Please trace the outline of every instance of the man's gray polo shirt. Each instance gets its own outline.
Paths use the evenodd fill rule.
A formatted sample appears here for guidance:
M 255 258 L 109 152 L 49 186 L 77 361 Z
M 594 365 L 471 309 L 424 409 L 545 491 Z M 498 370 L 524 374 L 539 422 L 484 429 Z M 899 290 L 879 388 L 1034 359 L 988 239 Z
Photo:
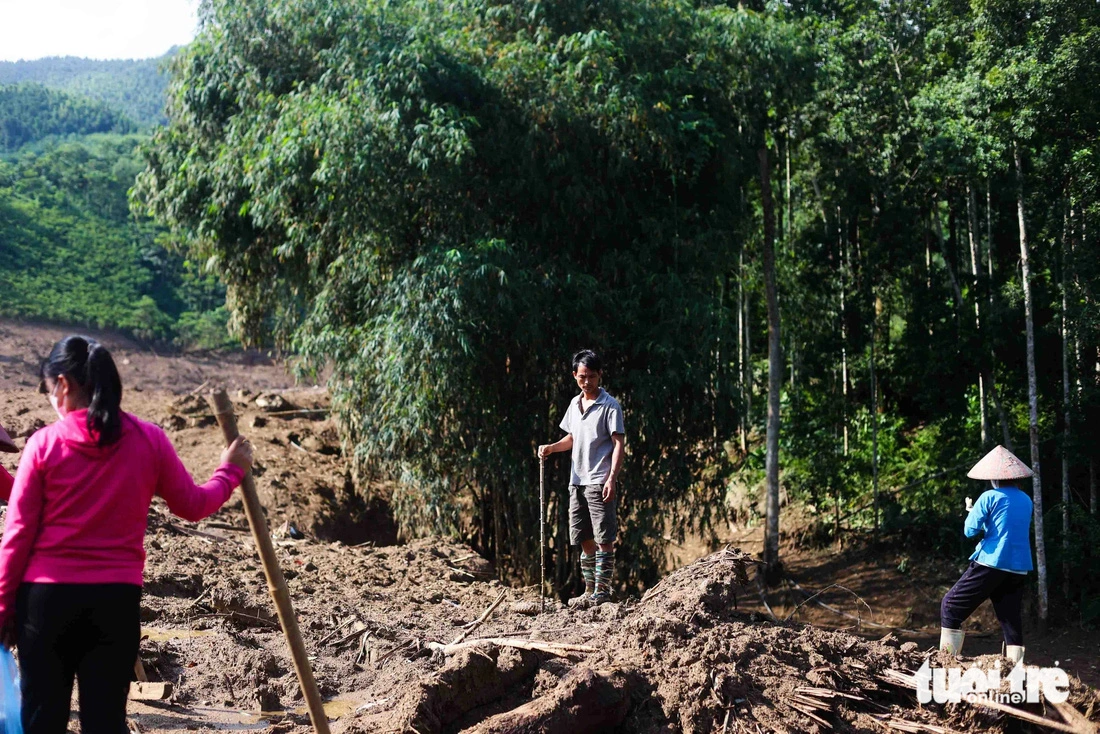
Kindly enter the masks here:
M 601 387 L 599 396 L 583 415 L 581 409 L 582 394 L 571 401 L 559 427 L 573 437 L 571 472 L 571 484 L 580 485 L 604 484 L 611 470 L 613 446 L 612 435 L 616 433 L 625 434 L 623 412 L 620 404 Z

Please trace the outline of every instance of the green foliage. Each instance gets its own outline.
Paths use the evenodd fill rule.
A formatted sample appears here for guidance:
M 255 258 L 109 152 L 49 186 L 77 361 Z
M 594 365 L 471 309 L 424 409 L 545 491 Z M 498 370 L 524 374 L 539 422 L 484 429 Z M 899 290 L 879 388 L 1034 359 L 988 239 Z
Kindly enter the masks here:
M 0 152 L 11 152 L 25 145 L 50 136 L 68 136 L 95 133 L 128 133 L 134 130 L 134 124 L 104 104 L 86 101 L 33 84 L 0 86 Z
M 52 57 L 30 61 L 0 62 L 0 85 L 25 84 L 40 85 L 78 97 L 98 102 L 135 122 L 143 129 L 163 123 L 165 94 L 168 78 L 162 69 L 176 53 L 174 49 L 161 58 L 138 60 L 98 60 L 70 57 Z
M 188 239 L 193 256 L 212 261 L 227 280 L 234 324 L 253 339 L 271 329 L 316 364 L 333 361 L 333 400 L 360 469 L 399 479 L 394 512 L 409 533 L 454 530 L 460 503 L 473 505 L 477 538 L 509 574 L 533 569 L 537 443 L 558 436 L 556 425 L 571 394 L 568 356 L 580 346 L 594 346 L 609 356 L 606 384 L 627 409 L 631 458 L 623 496 L 630 545 L 638 550 L 664 526 L 667 504 L 681 499 L 692 506 L 692 523 L 707 524 L 718 508 L 718 483 L 699 474 L 713 453 L 706 440 L 732 431 L 732 379 L 722 354 L 734 337 L 721 274 L 746 214 L 734 192 L 755 169 L 736 166 L 739 121 L 762 127 L 777 104 L 754 100 L 767 85 L 749 74 L 734 74 L 765 47 L 788 59 L 797 29 L 771 17 L 722 8 L 701 15 L 688 2 L 535 3 L 421 2 L 404 3 L 212 2 L 205 6 L 203 33 L 176 61 L 168 128 L 156 134 L 137 192 L 150 210 Z M 639 553 L 635 574 L 652 578 L 655 559 Z
M 184 346 L 220 346 L 226 340 L 225 315 L 216 311 L 224 292 L 209 276 L 200 276 L 178 256 L 164 249 L 161 230 L 150 221 L 136 222 L 129 214 L 127 192 L 141 163 L 136 153 L 140 137 L 90 136 L 38 150 L 23 150 L 7 161 L 0 160 L 0 257 L 5 265 L 0 271 L 0 315 L 119 329 L 148 340 L 176 339 Z M 214 333 L 219 317 L 223 328 L 220 341 Z
M 552 438 L 571 390 L 565 361 L 576 348 L 592 345 L 608 356 L 607 384 L 627 408 L 629 461 L 623 496 L 625 544 L 636 579 L 651 577 L 661 534 L 712 525 L 729 496 L 750 496 L 759 476 L 767 329 L 758 256 L 762 240 L 761 152 L 766 150 L 775 208 L 782 341 L 790 374 L 782 395 L 784 484 L 791 496 L 840 513 L 855 531 L 873 528 L 873 474 L 879 475 L 881 532 L 950 554 L 961 553 L 961 497 L 978 492 L 961 471 L 995 441 L 1023 443 L 1027 425 L 1014 148 L 1025 160 L 1023 209 L 1032 242 L 1043 462 L 1051 467 L 1063 432 L 1060 317 L 1070 320 L 1074 431 L 1095 432 L 1100 402 L 1093 347 L 1100 339 L 1095 287 L 1100 275 L 1095 233 L 1100 227 L 1100 104 L 1091 92 L 1100 76 L 1100 6 L 1054 0 L 906 3 L 825 0 L 741 5 L 680 0 L 523 2 L 211 1 L 203 6 L 203 30 L 175 61 L 168 124 L 148 145 L 134 203 L 172 229 L 194 261 L 209 264 L 228 284 L 229 324 L 248 339 L 274 337 L 318 367 L 331 361 L 334 403 L 361 474 L 397 478 L 396 513 L 408 532 L 457 531 L 472 507 L 474 540 L 512 574 L 533 570 L 535 444 Z M 1077 471 L 1100 458 L 1086 441 L 1063 442 Z

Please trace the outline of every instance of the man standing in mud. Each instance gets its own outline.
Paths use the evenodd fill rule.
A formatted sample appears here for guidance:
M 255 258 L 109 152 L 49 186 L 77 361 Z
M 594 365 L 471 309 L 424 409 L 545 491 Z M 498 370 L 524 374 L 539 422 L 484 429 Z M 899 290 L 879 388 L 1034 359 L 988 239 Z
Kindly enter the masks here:
M 617 532 L 616 485 L 623 458 L 624 442 L 624 423 L 622 407 L 600 386 L 601 366 L 599 358 L 592 350 L 582 350 L 572 357 L 572 374 L 582 392 L 570 403 L 559 426 L 568 435 L 553 444 L 538 446 L 538 457 L 543 460 L 552 453 L 571 451 L 570 505 L 570 543 L 582 548 L 580 563 L 585 585 L 584 595 L 569 600 L 569 605 L 585 607 L 609 601 L 614 564 L 614 543 Z

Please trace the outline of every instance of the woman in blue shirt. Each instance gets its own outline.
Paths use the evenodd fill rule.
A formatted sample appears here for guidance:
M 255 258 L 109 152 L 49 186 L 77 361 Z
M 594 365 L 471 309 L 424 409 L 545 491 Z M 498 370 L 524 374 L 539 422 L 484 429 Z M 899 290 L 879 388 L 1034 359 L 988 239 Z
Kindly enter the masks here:
M 990 599 L 1004 636 L 1007 658 L 1020 662 L 1024 653 L 1022 630 L 1021 606 L 1028 573 L 1033 569 L 1029 536 L 1032 517 L 1032 499 L 1014 483 L 1034 475 L 1031 469 L 1003 446 L 998 446 L 970 470 L 968 477 L 975 479 L 991 480 L 993 486 L 979 497 L 975 504 L 967 497 L 968 514 L 964 527 L 966 537 L 981 537 L 964 574 L 943 598 L 941 605 L 941 634 L 940 649 L 958 656 L 965 636 L 961 626 L 985 599 Z

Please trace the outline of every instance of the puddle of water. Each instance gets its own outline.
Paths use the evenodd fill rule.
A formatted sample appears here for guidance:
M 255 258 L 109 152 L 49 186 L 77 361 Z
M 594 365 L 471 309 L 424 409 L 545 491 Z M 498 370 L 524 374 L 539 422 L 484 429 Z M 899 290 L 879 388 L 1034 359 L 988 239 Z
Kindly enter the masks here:
M 213 629 L 176 629 L 154 628 L 143 628 L 141 633 L 143 638 L 160 642 L 166 641 L 185 640 L 203 637 L 208 637 L 216 635 L 218 631 Z
M 360 698 L 342 697 L 337 697 L 323 703 L 323 708 L 328 719 L 331 720 L 340 718 L 344 716 L 352 714 L 362 701 Z M 294 709 L 294 713 L 304 715 L 308 714 L 308 709 L 305 705 Z

